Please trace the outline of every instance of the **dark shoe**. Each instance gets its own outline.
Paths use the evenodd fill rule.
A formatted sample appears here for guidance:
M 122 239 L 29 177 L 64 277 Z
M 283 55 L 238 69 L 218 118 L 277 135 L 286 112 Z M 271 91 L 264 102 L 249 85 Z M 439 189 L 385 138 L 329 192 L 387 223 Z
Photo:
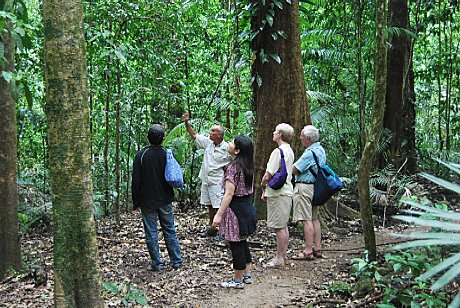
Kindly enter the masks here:
M 181 263 L 177 264 L 173 264 L 170 266 L 174 269 L 179 269 L 183 266 L 182 265 Z
M 161 266 L 153 266 L 153 265 L 149 268 L 149 272 L 150 271 L 158 272 L 163 271 L 164 267 L 160 265 Z
M 308 254 L 303 251 L 301 251 L 298 255 L 292 256 L 292 260 L 310 261 L 314 260 L 313 252 L 309 253 Z
M 217 235 L 218 234 L 218 230 L 216 229 L 211 228 L 207 228 L 201 235 L 201 237 L 205 238 L 209 237 L 213 237 Z
M 317 258 L 323 258 L 321 250 L 313 250 L 313 256 Z

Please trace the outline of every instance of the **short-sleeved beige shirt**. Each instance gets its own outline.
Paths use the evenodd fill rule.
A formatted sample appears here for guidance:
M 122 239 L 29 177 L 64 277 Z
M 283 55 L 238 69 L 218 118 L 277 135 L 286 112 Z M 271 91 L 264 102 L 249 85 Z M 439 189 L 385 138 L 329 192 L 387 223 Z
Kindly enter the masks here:
M 227 142 L 223 141 L 218 145 L 214 145 L 213 141 L 203 135 L 197 134 L 196 137 L 195 142 L 198 148 L 204 149 L 204 153 L 203 162 L 199 173 L 199 177 L 203 183 L 210 185 L 222 185 L 222 183 L 224 172 L 224 168 L 231 160 L 231 158 L 227 151 Z
M 284 153 L 287 171 L 288 175 L 287 180 L 285 184 L 281 189 L 277 190 L 272 189 L 268 185 L 265 191 L 265 196 L 270 197 L 274 197 L 283 195 L 286 196 L 293 196 L 293 186 L 291 181 L 292 177 L 292 168 L 294 161 L 294 154 L 289 144 L 282 144 L 280 147 Z M 269 160 L 267 164 L 266 171 L 273 175 L 277 172 L 280 167 L 280 161 L 281 157 L 280 152 L 277 148 L 272 151 Z

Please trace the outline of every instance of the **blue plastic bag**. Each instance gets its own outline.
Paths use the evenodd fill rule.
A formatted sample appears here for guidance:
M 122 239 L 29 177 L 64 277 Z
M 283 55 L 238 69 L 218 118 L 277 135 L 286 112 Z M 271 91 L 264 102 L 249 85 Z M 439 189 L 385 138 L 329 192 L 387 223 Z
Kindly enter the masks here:
M 165 179 L 171 187 L 176 188 L 182 188 L 184 185 L 183 175 L 182 170 L 179 164 L 174 157 L 172 152 L 170 149 L 166 149 L 166 158 L 165 175 Z

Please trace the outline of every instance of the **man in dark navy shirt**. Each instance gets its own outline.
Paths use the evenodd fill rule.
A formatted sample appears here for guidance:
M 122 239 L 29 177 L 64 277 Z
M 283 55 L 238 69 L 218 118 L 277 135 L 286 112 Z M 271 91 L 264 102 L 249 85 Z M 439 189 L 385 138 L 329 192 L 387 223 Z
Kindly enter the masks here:
M 132 188 L 133 209 L 140 208 L 142 213 L 142 219 L 144 227 L 146 243 L 151 260 L 151 269 L 155 271 L 163 270 L 164 262 L 161 258 L 159 253 L 157 221 L 159 220 L 163 233 L 172 268 L 179 268 L 182 263 L 181 253 L 178 239 L 176 233 L 174 221 L 174 208 L 172 204 L 174 196 L 173 188 L 165 181 L 166 151 L 161 145 L 163 141 L 165 132 L 164 127 L 158 124 L 154 124 L 148 131 L 148 138 L 150 145 L 140 150 L 135 156 L 133 165 Z

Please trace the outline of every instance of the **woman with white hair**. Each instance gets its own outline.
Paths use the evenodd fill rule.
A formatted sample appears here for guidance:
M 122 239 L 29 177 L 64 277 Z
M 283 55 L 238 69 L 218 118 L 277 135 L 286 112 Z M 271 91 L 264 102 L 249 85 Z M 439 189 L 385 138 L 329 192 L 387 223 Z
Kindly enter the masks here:
M 292 204 L 293 186 L 291 181 L 292 175 L 292 167 L 294 160 L 294 154 L 291 148 L 290 143 L 294 135 L 294 130 L 292 126 L 286 123 L 282 123 L 277 125 L 273 135 L 273 140 L 277 143 L 278 147 L 272 151 L 267 166 L 266 171 L 260 184 L 264 189 L 262 199 L 267 202 L 267 226 L 274 229 L 276 236 L 277 247 L 276 256 L 267 263 L 265 267 L 273 268 L 284 267 L 287 261 L 287 250 L 289 237 L 288 224 Z M 266 185 L 281 166 L 281 150 L 283 152 L 287 171 L 287 178 L 285 184 L 279 189 L 274 189 Z

